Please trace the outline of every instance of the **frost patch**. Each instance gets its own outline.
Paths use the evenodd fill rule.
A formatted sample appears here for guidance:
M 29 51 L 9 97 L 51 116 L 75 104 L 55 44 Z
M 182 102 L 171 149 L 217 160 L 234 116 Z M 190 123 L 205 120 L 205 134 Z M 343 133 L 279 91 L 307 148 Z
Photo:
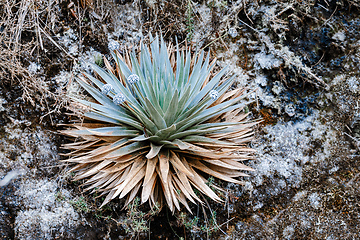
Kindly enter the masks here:
M 73 71 L 80 72 L 84 71 L 91 72 L 92 72 L 92 69 L 89 63 L 95 63 L 96 57 L 98 56 L 102 56 L 100 52 L 97 51 L 90 47 L 90 50 L 80 55 L 79 60 L 80 64 L 79 65 L 75 65 Z
M 7 101 L 5 99 L 1 98 L 0 99 L 0 112 L 6 111 L 5 110 L 5 106 L 4 108 L 3 104 L 7 104 Z
M 114 6 L 112 10 L 113 10 L 113 16 L 114 32 L 108 34 L 108 41 L 114 40 L 119 42 L 120 46 L 120 50 L 128 49 L 131 46 L 136 45 L 141 39 L 143 37 L 142 32 L 142 24 L 140 21 L 141 17 L 141 13 L 135 4 L 129 3 L 130 4 L 125 4 L 120 7 Z
M 267 54 L 263 52 L 259 52 L 261 53 L 257 53 L 254 57 L 254 59 L 257 64 L 255 64 L 256 67 L 260 67 L 262 69 L 270 69 L 279 67 L 281 65 L 282 61 L 278 60 L 280 59 L 275 58 L 275 56 L 271 54 Z
M 304 198 L 306 196 L 307 192 L 308 191 L 303 191 L 296 193 L 292 200 L 293 201 L 295 202 L 300 200 Z
M 29 127 L 32 123 L 26 120 L 19 121 L 13 119 L 13 123 L 5 125 L 4 128 L 5 133 L 3 138 L 0 138 L 0 160 L 0 175 L 4 176 L 8 171 L 16 169 L 20 171 L 24 170 L 25 172 L 29 171 L 31 166 L 44 167 L 58 164 L 58 157 L 57 150 L 51 135 L 47 132 L 43 131 L 39 126 L 34 129 L 30 128 Z
M 290 226 L 287 226 L 283 231 L 283 235 L 285 239 L 292 239 L 292 237 L 295 231 L 294 227 Z
M 63 36 L 59 37 L 60 43 L 68 50 L 68 54 L 75 56 L 78 54 L 78 47 L 79 49 L 78 42 L 78 38 L 77 34 L 73 29 L 69 28 L 66 32 L 64 32 Z
M 347 84 L 348 86 L 350 91 L 354 93 L 357 93 L 359 90 L 359 82 L 356 77 L 351 77 L 347 79 Z
M 263 203 L 260 202 L 254 206 L 253 209 L 255 211 L 263 207 Z
M 28 67 L 28 71 L 33 74 L 36 74 L 39 69 L 40 71 L 41 65 L 34 62 L 30 62 L 30 65 Z
M 264 131 L 268 133 L 261 139 L 258 142 L 254 147 L 257 151 L 257 160 L 253 162 L 253 168 L 256 169 L 255 175 L 251 181 L 257 186 L 262 185 L 265 178 L 269 178 L 271 182 L 276 183 L 277 187 L 273 189 L 273 193 L 287 186 L 296 187 L 300 186 L 303 176 L 303 169 L 307 163 L 315 164 L 319 162 L 326 163 L 326 159 L 332 155 L 333 147 L 337 140 L 335 130 L 330 127 L 331 123 L 323 123 L 317 119 L 317 115 L 315 114 L 295 123 L 291 122 L 285 123 L 281 122 L 273 126 L 265 126 Z M 314 150 L 315 146 L 313 145 L 315 142 L 321 144 L 319 151 L 315 151 L 315 154 L 309 154 L 309 150 Z
M 318 193 L 312 193 L 308 198 L 308 199 L 310 203 L 313 208 L 318 209 L 321 207 L 321 199 Z
M 336 33 L 335 33 L 332 38 L 332 39 L 337 41 L 341 41 L 341 42 L 345 40 L 346 36 L 344 32 L 345 31 L 340 31 Z
M 79 216 L 70 204 L 64 201 L 56 201 L 57 184 L 53 181 L 43 180 L 38 181 L 34 180 L 30 180 L 21 184 L 19 189 L 15 193 L 23 203 L 23 208 L 16 217 L 15 222 L 15 234 L 17 239 L 55 239 L 60 237 L 70 229 L 72 229 L 78 225 Z M 70 197 L 70 193 L 63 189 L 61 194 Z

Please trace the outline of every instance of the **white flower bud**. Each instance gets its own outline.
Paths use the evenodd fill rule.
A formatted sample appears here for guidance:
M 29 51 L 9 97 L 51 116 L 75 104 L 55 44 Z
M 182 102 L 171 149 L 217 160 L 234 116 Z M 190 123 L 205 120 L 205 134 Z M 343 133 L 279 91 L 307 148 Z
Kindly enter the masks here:
M 101 90 L 102 94 L 107 95 L 113 90 L 113 88 L 111 84 L 106 84 L 102 86 Z
M 121 93 L 117 94 L 116 94 L 113 99 L 113 102 L 117 105 L 119 105 L 123 103 L 124 101 L 125 103 L 126 97 Z
M 138 82 L 139 80 L 139 76 L 135 74 L 131 74 L 127 79 L 127 80 L 130 84 L 134 84 Z
M 111 40 L 110 41 L 108 44 L 108 47 L 110 51 L 118 50 L 120 47 L 120 45 L 117 41 Z
M 211 90 L 210 93 L 209 92 L 211 98 L 215 101 L 218 97 L 218 91 L 214 90 Z

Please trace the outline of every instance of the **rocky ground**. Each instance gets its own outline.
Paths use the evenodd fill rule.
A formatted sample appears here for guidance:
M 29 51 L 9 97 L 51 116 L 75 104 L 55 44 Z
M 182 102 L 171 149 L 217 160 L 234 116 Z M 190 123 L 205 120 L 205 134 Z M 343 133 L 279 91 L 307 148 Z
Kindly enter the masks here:
M 7 239 L 356 239 L 360 238 L 360 165 L 359 161 L 360 121 L 359 97 L 360 93 L 360 4 L 359 0 L 323 1 L 308 0 L 254 1 L 249 0 L 229 1 L 172 1 L 54 0 L 9 1 L 0 2 L 0 239 Z M 256 129 L 257 139 L 250 145 L 257 150 L 257 158 L 247 163 L 257 170 L 247 178 L 245 187 L 214 181 L 226 189 L 225 204 L 210 203 L 206 208 L 193 206 L 194 216 L 184 211 L 173 215 L 164 208 L 160 213 L 152 212 L 145 206 L 132 205 L 122 210 L 122 201 L 114 201 L 105 208 L 99 209 L 101 202 L 93 193 L 83 193 L 79 182 L 72 182 L 68 167 L 61 159 L 61 144 L 68 140 L 57 134 L 57 125 L 71 120 L 68 95 L 84 94 L 72 79 L 82 71 L 90 71 L 87 62 L 101 63 L 101 55 L 109 56 L 108 44 L 111 40 L 119 42 L 122 50 L 137 46 L 141 40 L 147 41 L 149 33 L 162 33 L 167 42 L 185 44 L 185 40 L 194 50 L 204 48 L 217 58 L 219 68 L 229 65 L 232 72 L 237 75 L 237 86 L 255 90 L 250 97 L 255 101 L 249 107 L 253 118 L 262 118 L 263 122 Z

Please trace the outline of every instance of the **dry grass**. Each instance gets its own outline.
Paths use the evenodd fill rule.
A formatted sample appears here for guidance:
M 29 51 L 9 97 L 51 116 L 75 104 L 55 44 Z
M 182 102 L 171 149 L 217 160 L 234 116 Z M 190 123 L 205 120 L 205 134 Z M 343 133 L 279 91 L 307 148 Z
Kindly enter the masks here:
M 60 109 L 68 105 L 65 86 L 55 86 L 51 81 L 51 77 L 55 76 L 56 71 L 53 71 L 53 57 L 50 55 L 56 55 L 56 58 L 62 58 L 60 69 L 70 69 L 71 65 L 76 59 L 67 52 L 55 36 L 56 35 L 63 32 L 62 26 L 65 24 L 75 25 L 81 34 L 81 30 L 82 19 L 86 11 L 93 11 L 93 6 L 99 6 L 101 12 L 95 16 L 105 18 L 104 7 L 104 1 L 83 0 L 76 4 L 72 2 L 63 0 L 5 0 L 0 2 L 0 77 L 2 85 L 11 88 L 21 85 L 22 98 L 33 106 L 40 106 L 45 115 L 51 117 L 55 113 L 60 113 Z M 35 63 L 42 67 L 40 71 L 34 71 L 29 67 L 30 63 Z M 79 43 L 81 46 L 81 37 Z
M 56 14 L 51 7 L 57 3 L 54 1 L 45 1 L 45 4 L 35 0 L 18 1 L 14 0 L 6 0 L 0 2 L 0 24 L 1 28 L 0 39 L 0 77 L 3 82 L 11 81 L 11 85 L 16 84 L 21 84 L 23 91 L 23 97 L 33 105 L 37 102 L 44 104 L 44 98 L 36 100 L 34 92 L 39 93 L 41 97 L 47 95 L 54 97 L 43 82 L 37 80 L 36 76 L 29 71 L 26 65 L 28 64 L 24 59 L 30 59 L 33 54 L 41 48 L 43 40 L 41 39 L 40 28 L 40 17 L 46 16 L 54 23 Z

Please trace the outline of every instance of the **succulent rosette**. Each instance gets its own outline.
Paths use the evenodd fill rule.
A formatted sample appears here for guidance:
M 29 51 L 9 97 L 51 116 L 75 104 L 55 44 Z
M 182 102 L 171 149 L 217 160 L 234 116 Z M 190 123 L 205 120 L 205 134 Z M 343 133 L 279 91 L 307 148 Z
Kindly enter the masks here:
M 236 76 L 226 77 L 226 68 L 212 74 L 215 63 L 214 59 L 211 63 L 209 53 L 205 58 L 203 50 L 192 57 L 190 51 L 166 46 L 162 38 L 150 38 L 150 49 L 142 43 L 140 54 L 132 52 L 123 56 L 116 50 L 110 51 L 117 67 L 113 68 L 105 58 L 106 70 L 92 63 L 96 77 L 86 73 L 76 79 L 94 100 L 90 101 L 74 98 L 74 103 L 87 107 L 88 111 L 84 113 L 84 121 L 69 124 L 70 128 L 61 132 L 75 138 L 76 142 L 63 145 L 70 150 L 68 161 L 77 164 L 70 170 L 76 173 L 75 180 L 85 179 L 86 191 L 91 189 L 102 192 L 106 197 L 102 206 L 117 197 L 126 199 L 126 204 L 132 202 L 136 196 L 140 197 L 142 203 L 149 202 L 150 206 L 166 204 L 172 211 L 181 207 L 180 202 L 191 212 L 188 202 L 202 203 L 201 195 L 205 195 L 217 202 L 222 202 L 221 198 L 209 187 L 207 178 L 211 176 L 232 183 L 243 184 L 239 177 L 247 176 L 243 171 L 252 171 L 242 162 L 251 158 L 253 150 L 247 146 L 253 135 L 253 127 L 256 122 L 246 120 L 247 116 L 243 109 L 246 105 L 244 90 L 230 89 L 234 82 Z

